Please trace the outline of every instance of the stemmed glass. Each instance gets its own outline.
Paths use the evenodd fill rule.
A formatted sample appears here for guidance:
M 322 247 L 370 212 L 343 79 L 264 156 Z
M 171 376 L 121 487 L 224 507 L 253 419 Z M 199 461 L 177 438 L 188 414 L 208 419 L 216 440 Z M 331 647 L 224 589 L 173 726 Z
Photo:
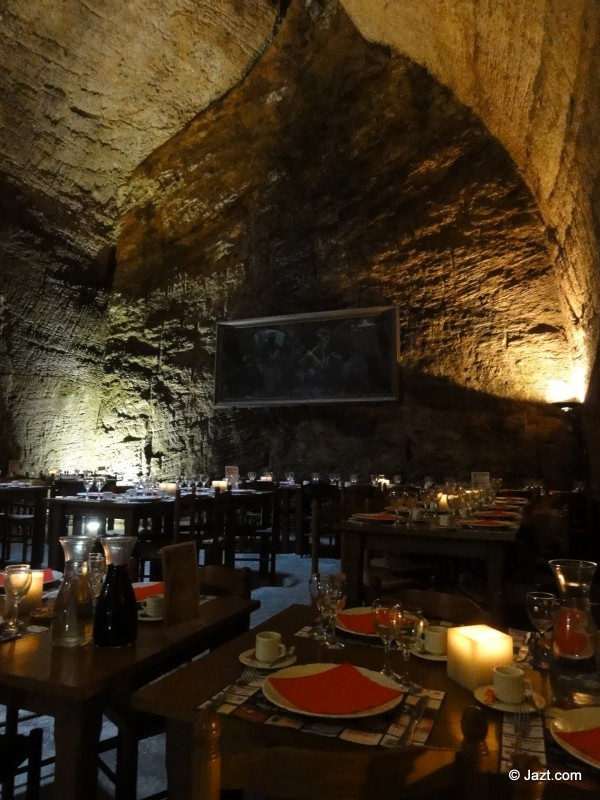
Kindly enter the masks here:
M 393 600 L 384 598 L 378 598 L 373 601 L 371 609 L 371 614 L 374 627 L 377 633 L 383 642 L 384 648 L 384 662 L 380 673 L 397 681 L 398 677 L 391 667 L 389 653 L 395 637 L 395 619 L 401 612 L 401 606 Z
M 256 481 L 257 473 L 253 471 L 249 471 L 247 474 L 247 481 L 251 483 Z
M 403 492 L 395 489 L 390 491 L 388 499 L 390 506 L 393 510 L 395 516 L 394 527 L 398 527 L 402 526 L 401 510 L 403 507 Z
M 91 473 L 85 473 L 83 476 L 83 483 L 84 489 L 86 493 L 86 500 L 89 500 L 89 493 L 91 489 L 94 484 L 94 475 Z
M 337 613 L 344 608 L 347 596 L 346 579 L 343 573 L 330 574 L 326 583 L 324 605 L 325 634 L 324 643 L 328 649 L 342 649 L 346 646 L 337 636 L 335 630 L 335 625 L 337 618 Z
M 527 615 L 532 624 L 536 629 L 534 640 L 534 666 L 540 669 L 549 668 L 542 649 L 542 640 L 545 639 L 545 634 L 553 627 L 558 607 L 557 599 L 554 594 L 547 592 L 532 591 L 527 593 L 525 603 Z
M 26 595 L 31 585 L 32 579 L 32 574 L 31 567 L 27 564 L 13 564 L 7 566 L 4 571 L 4 581 L 6 597 L 4 602 L 10 606 L 11 612 L 10 617 L 6 617 L 2 627 L 3 633 L 16 635 L 25 624 L 18 620 L 18 612 L 19 604 Z
M 393 635 L 401 650 L 403 656 L 401 673 L 398 678 L 404 690 L 413 693 L 419 692 L 423 688 L 409 678 L 408 671 L 410 656 L 410 650 L 416 643 L 422 634 L 423 626 L 423 614 L 421 609 L 414 606 L 406 605 L 398 606 L 392 616 Z
M 208 473 L 204 472 L 201 472 L 198 476 L 200 482 L 203 488 L 207 488 L 206 487 L 208 483 L 209 477 Z
M 329 574 L 319 573 L 313 573 L 309 579 L 309 591 L 312 603 L 315 607 L 317 611 L 317 617 L 316 622 L 310 633 L 310 637 L 319 641 L 324 641 L 327 635 L 323 623 L 325 617 L 331 580 Z
M 91 553 L 88 557 L 87 566 L 88 576 L 94 600 L 97 600 L 101 590 L 106 572 L 106 560 L 103 554 L 97 553 Z
M 289 470 L 285 472 L 285 476 L 287 484 L 291 485 L 294 484 L 295 478 L 295 473 Z

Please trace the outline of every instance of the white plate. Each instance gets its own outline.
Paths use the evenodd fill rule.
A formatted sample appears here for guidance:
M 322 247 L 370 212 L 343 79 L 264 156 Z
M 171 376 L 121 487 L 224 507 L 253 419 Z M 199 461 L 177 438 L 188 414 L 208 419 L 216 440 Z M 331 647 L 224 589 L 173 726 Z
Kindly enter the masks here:
M 275 662 L 269 663 L 257 660 L 254 656 L 255 652 L 254 647 L 240 654 L 239 659 L 244 665 L 263 670 L 278 670 L 294 664 L 297 660 L 297 656 L 294 654 L 289 655 L 276 660 Z
M 485 697 L 487 690 L 492 689 L 494 685 L 490 684 L 479 687 L 473 691 L 476 699 L 487 707 L 497 710 L 510 713 L 515 713 L 520 710 L 526 705 L 530 711 L 542 710 L 545 705 L 545 699 L 539 694 L 533 691 L 533 702 L 530 700 L 521 704 L 514 704 L 504 703 L 496 700 L 492 703 L 486 701 Z
M 595 706 L 563 711 L 561 710 L 559 716 L 552 720 L 550 727 L 551 734 L 559 746 L 579 760 L 596 768 L 600 768 L 600 762 L 569 744 L 557 735 L 560 732 L 565 732 L 585 730 L 593 728 L 600 727 L 600 707 Z
M 419 649 L 417 645 L 413 645 L 410 650 L 411 654 L 422 659 L 432 661 L 438 661 L 447 662 L 447 654 L 439 655 L 430 653 L 424 650 Z
M 138 620 L 144 622 L 163 622 L 163 616 L 154 616 L 148 615 L 144 610 L 138 610 Z
M 338 618 L 336 621 L 336 627 L 342 631 L 353 635 L 379 639 L 378 633 L 363 633 L 353 630 L 345 625 Z M 350 615 L 371 615 L 371 608 L 357 607 L 355 608 L 344 609 L 342 613 Z
M 403 694 L 400 690 L 398 697 L 381 705 L 358 712 L 342 714 L 323 714 L 304 710 L 295 706 L 275 689 L 270 682 L 272 677 L 302 677 L 320 673 L 335 668 L 337 664 L 314 663 L 314 664 L 299 665 L 280 670 L 265 679 L 262 686 L 264 696 L 275 705 L 285 710 L 307 716 L 321 718 L 358 718 L 372 716 L 389 711 L 401 702 Z M 393 689 L 398 691 L 398 683 L 380 673 L 361 667 L 356 667 L 362 675 L 383 686 Z

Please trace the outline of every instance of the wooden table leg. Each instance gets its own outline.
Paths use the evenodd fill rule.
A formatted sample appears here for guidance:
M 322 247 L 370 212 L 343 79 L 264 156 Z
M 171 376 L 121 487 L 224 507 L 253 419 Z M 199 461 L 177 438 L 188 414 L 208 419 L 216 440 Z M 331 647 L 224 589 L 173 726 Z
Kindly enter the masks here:
M 363 591 L 362 586 L 363 580 L 365 549 L 365 543 L 364 536 L 357 531 L 355 535 L 346 533 L 341 537 L 341 571 L 346 574 L 347 588 L 347 607 L 359 606 L 361 604 Z
M 78 800 L 95 797 L 97 782 L 98 741 L 100 737 L 102 717 L 100 706 L 95 704 L 81 704 L 66 700 L 55 717 L 54 738 L 56 759 L 53 795 L 57 800 Z
M 194 723 L 187 723 L 170 721 L 167 726 L 166 747 L 167 779 L 167 800 L 219 800 L 220 792 L 221 763 L 219 753 L 219 744 L 220 726 L 216 713 L 200 715 Z

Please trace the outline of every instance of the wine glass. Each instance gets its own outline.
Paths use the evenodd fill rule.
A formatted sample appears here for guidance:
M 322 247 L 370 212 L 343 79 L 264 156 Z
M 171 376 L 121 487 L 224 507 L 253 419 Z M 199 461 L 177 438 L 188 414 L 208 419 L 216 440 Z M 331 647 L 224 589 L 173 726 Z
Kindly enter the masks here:
M 371 614 L 373 623 L 375 630 L 383 642 L 384 648 L 384 662 L 380 673 L 397 681 L 398 677 L 391 667 L 390 660 L 390 649 L 395 637 L 394 630 L 394 619 L 400 614 L 401 606 L 392 599 L 378 598 L 373 601 L 371 609 Z
M 86 500 L 89 500 L 89 493 L 91 489 L 94 484 L 94 475 L 91 473 L 85 473 L 83 476 L 83 484 L 86 495 Z
M 201 472 L 198 476 L 200 482 L 203 488 L 206 488 L 207 485 L 209 480 L 209 476 L 207 472 Z
M 289 470 L 285 472 L 285 476 L 287 484 L 291 485 L 294 484 L 295 478 L 295 474 L 293 471 Z
M 548 668 L 549 665 L 543 655 L 545 648 L 542 643 L 546 637 L 546 633 L 553 627 L 558 606 L 556 596 L 548 592 L 531 591 L 526 594 L 525 606 L 527 614 L 532 624 L 536 629 L 534 640 L 534 651 L 533 658 L 534 664 L 537 668 L 542 669 Z
M 347 596 L 346 577 L 344 573 L 335 573 L 328 576 L 327 587 L 325 594 L 324 612 L 325 628 L 325 634 L 324 643 L 328 649 L 343 649 L 345 645 L 337 636 L 335 630 L 335 626 L 338 612 L 344 608 Z
M 330 587 L 330 575 L 323 573 L 313 573 L 309 579 L 309 591 L 312 603 L 315 607 L 317 611 L 317 619 L 310 633 L 310 637 L 319 641 L 324 641 L 326 637 L 326 632 L 323 623 L 325 617 L 329 591 Z
M 401 511 L 403 507 L 403 492 L 395 489 L 390 491 L 388 499 L 390 508 L 393 510 L 395 516 L 394 527 L 399 527 L 403 524 L 401 516 Z
M 410 656 L 410 649 L 416 644 L 422 633 L 423 627 L 423 614 L 421 609 L 415 606 L 403 605 L 397 607 L 392 616 L 393 635 L 403 654 L 402 670 L 399 676 L 399 680 L 404 690 L 413 693 L 419 692 L 422 687 L 410 679 L 408 671 Z
M 106 558 L 100 553 L 92 553 L 88 556 L 87 567 L 88 577 L 92 591 L 93 596 L 96 601 L 101 591 L 106 571 Z
M 18 620 L 18 608 L 21 601 L 26 595 L 31 585 L 32 579 L 32 574 L 31 567 L 27 564 L 11 564 L 6 567 L 4 571 L 4 583 L 6 596 L 5 602 L 10 608 L 10 616 L 6 616 L 2 628 L 4 633 L 16 635 L 25 624 Z
M 257 473 L 254 471 L 249 471 L 247 474 L 247 478 L 248 482 L 252 483 L 256 481 Z

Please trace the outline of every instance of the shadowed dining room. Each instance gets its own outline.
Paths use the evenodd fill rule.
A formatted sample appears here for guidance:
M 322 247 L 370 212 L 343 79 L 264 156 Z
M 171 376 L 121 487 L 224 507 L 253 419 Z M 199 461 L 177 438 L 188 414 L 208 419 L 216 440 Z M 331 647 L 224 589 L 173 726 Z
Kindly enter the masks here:
M 498 797 L 592 798 L 600 786 L 600 637 L 598 633 L 600 474 L 600 5 L 594 0 L 167 0 L 160 1 L 6 0 L 0 10 L 0 778 L 2 797 L 215 799 L 220 793 L 279 798 Z

